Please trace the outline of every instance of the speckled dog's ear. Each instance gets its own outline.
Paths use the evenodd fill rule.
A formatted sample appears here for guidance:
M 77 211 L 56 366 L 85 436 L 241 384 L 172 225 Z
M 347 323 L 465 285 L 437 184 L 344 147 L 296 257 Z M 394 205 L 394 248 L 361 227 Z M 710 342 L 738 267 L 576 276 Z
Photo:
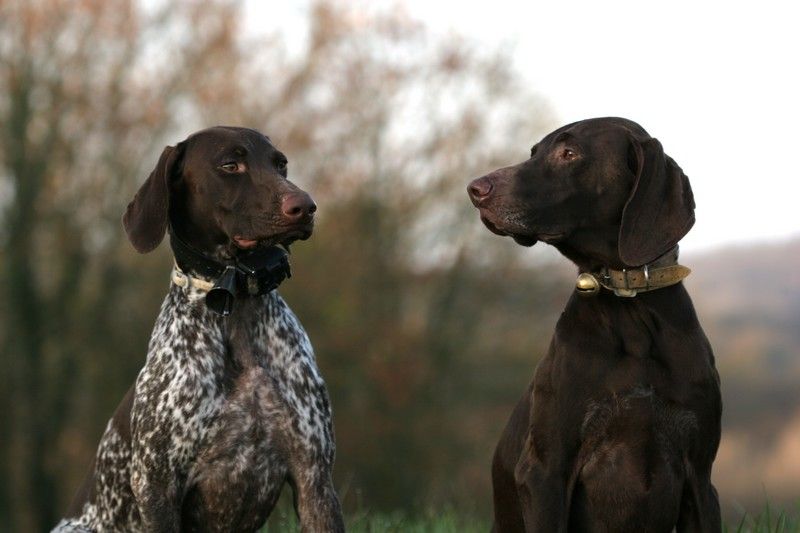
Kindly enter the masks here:
M 619 254 L 625 265 L 640 266 L 648 263 L 671 250 L 691 228 L 695 222 L 693 194 L 687 177 L 674 160 L 665 154 L 659 140 L 652 138 L 643 141 L 631 138 L 631 165 L 636 178 L 623 212 L 619 236 Z
M 167 228 L 169 212 L 170 182 L 183 153 L 183 143 L 179 143 L 176 147 L 169 146 L 165 147 L 156 166 L 128 206 L 123 218 L 123 225 L 130 241 L 139 253 L 148 253 L 157 247 L 163 239 Z

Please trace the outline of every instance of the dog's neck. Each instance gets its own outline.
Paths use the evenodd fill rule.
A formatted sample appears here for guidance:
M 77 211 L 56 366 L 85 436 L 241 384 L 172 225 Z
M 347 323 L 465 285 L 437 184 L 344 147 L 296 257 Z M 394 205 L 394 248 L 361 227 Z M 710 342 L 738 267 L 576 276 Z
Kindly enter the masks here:
M 208 308 L 223 316 L 229 315 L 233 308 L 234 300 L 238 298 L 263 295 L 277 288 L 291 273 L 287 251 L 277 246 L 259 248 L 243 253 L 221 262 L 182 239 L 170 225 L 169 231 L 170 243 L 176 263 L 172 276 L 173 283 L 182 287 L 192 287 L 206 293 L 205 301 Z
M 678 250 L 677 246 L 644 265 L 632 267 L 622 262 L 618 250 L 619 226 L 609 226 L 574 232 L 564 241 L 554 244 L 558 250 L 578 267 L 579 274 L 576 289 L 580 294 L 591 295 L 596 294 L 601 290 L 606 289 L 614 292 L 617 296 L 628 297 L 676 284 L 689 275 L 690 270 L 678 264 Z
M 580 273 L 585 272 L 595 272 L 605 269 L 621 270 L 626 269 L 630 270 L 645 265 L 627 265 L 622 261 L 619 251 L 619 236 L 620 228 L 618 224 L 603 225 L 590 228 L 581 228 L 570 233 L 568 237 L 561 241 L 552 243 L 559 251 L 563 255 L 577 266 Z M 661 256 L 647 263 L 650 267 L 657 266 L 667 266 L 670 260 L 672 249 Z M 677 263 L 677 250 L 672 261 Z
M 191 248 L 216 261 L 222 263 L 230 262 L 236 252 L 235 247 L 224 231 L 219 227 L 214 218 L 192 209 L 192 205 L 186 192 L 180 188 L 176 193 L 176 198 L 170 207 L 169 220 L 169 230 L 170 238 L 176 235 Z M 196 272 L 202 277 L 202 272 Z
M 210 253 L 199 247 L 192 240 L 184 237 L 185 233 L 176 229 L 172 223 L 168 229 L 170 246 L 177 266 L 183 274 L 212 283 L 221 276 L 230 260 L 221 257 L 216 253 Z
M 573 232 L 564 240 L 553 244 L 559 251 L 563 255 L 577 265 L 579 272 L 592 272 L 604 268 L 622 269 L 626 267 L 620 258 L 618 250 L 619 225 L 596 227 L 589 229 L 580 229 Z

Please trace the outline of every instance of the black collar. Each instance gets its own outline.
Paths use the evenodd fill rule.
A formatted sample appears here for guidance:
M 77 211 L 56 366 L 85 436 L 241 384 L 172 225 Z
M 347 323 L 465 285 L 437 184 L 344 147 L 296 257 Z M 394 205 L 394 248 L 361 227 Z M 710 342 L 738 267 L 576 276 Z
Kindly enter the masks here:
M 288 254 L 283 248 L 273 246 L 246 251 L 236 256 L 230 261 L 225 263 L 217 261 L 180 238 L 169 226 L 170 244 L 178 267 L 188 275 L 194 274 L 213 281 L 214 285 L 205 298 L 207 308 L 223 316 L 230 315 L 235 297 L 263 295 L 277 288 L 283 281 L 291 276 Z

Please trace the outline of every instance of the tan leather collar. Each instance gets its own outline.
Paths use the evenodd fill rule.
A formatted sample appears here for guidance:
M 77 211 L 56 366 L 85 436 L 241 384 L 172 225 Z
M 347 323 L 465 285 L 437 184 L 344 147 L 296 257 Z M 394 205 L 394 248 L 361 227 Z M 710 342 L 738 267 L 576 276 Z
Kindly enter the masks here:
M 679 283 L 691 273 L 690 268 L 677 264 L 678 250 L 677 247 L 651 263 L 635 269 L 616 270 L 605 268 L 598 272 L 585 272 L 580 274 L 576 282 L 576 290 L 580 295 L 592 296 L 598 293 L 601 287 L 613 291 L 616 296 L 623 297 L 633 297 L 642 292 L 646 292 L 670 286 Z
M 192 287 L 204 292 L 210 291 L 213 287 L 214 283 L 210 281 L 188 275 L 180 269 L 175 262 L 171 277 L 172 282 L 176 285 L 183 288 Z

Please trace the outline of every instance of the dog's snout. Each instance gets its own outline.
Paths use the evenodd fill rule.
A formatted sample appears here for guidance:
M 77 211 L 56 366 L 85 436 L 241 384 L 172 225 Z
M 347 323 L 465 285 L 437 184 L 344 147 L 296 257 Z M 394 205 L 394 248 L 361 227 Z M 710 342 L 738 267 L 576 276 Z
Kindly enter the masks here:
M 479 178 L 472 181 L 467 188 L 470 197 L 475 205 L 479 205 L 483 201 L 487 199 L 491 194 L 493 190 L 492 182 L 485 176 L 480 178 Z
M 284 217 L 290 222 L 294 223 L 303 221 L 312 217 L 318 207 L 310 196 L 305 192 L 286 194 L 281 201 L 281 211 Z

